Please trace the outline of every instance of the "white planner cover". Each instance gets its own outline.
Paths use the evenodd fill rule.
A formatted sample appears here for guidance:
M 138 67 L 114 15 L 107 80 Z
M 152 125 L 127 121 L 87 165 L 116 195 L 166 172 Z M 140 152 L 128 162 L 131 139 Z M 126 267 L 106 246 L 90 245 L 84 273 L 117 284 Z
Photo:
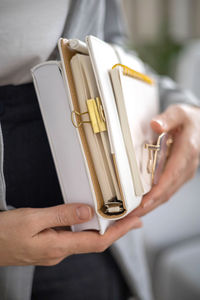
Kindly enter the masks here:
M 76 130 L 71 121 L 71 110 L 69 96 L 67 92 L 63 78 L 62 67 L 60 62 L 50 61 L 36 66 L 32 69 L 32 73 L 35 87 L 47 134 L 60 184 L 64 201 L 66 203 L 86 203 L 94 207 L 94 195 L 91 186 L 91 182 L 89 172 L 86 165 L 81 145 Z M 94 229 L 99 230 L 102 235 L 108 226 L 113 221 L 105 220 L 99 216 L 95 215 L 93 219 L 89 222 L 72 226 L 73 231 L 79 231 L 87 229 Z

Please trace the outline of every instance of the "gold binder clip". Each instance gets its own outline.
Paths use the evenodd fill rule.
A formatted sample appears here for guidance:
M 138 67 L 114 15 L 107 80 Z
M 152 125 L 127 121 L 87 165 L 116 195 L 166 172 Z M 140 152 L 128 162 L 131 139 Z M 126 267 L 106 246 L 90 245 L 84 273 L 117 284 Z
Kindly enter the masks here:
M 123 73 L 125 76 L 129 76 L 133 78 L 138 79 L 142 81 L 152 85 L 154 84 L 154 80 L 152 79 L 148 76 L 132 69 L 127 66 L 126 66 L 122 64 L 118 63 L 119 64 L 115 64 L 112 68 L 113 69 L 117 67 L 119 67 L 123 68 Z
M 76 122 L 74 117 L 75 115 L 81 117 L 83 115 L 88 114 L 88 112 L 85 112 L 81 113 L 74 110 L 74 111 L 71 112 L 71 120 L 73 124 L 76 128 L 79 128 L 82 124 L 87 123 L 91 123 L 91 122 L 90 120 L 86 121 L 82 121 L 82 120 L 78 123 Z
M 81 113 L 76 111 L 72 111 L 71 115 L 71 119 L 73 124 L 76 128 L 78 128 L 83 124 L 87 123 L 91 123 L 91 124 L 93 131 L 95 134 L 101 132 L 106 131 L 106 123 L 102 105 L 99 97 L 94 98 L 96 99 L 90 99 L 86 100 L 87 108 L 88 106 L 88 111 L 86 112 Z M 81 117 L 86 114 L 90 115 L 89 116 L 89 120 L 87 121 L 83 121 L 82 122 Z M 80 117 L 80 121 L 77 123 L 75 120 L 75 115 Z
M 94 98 L 96 99 L 89 99 L 85 102 L 87 102 L 88 111 L 90 118 L 92 126 L 94 133 L 98 133 L 101 132 L 106 131 L 106 125 L 105 118 L 102 105 L 99 97 Z

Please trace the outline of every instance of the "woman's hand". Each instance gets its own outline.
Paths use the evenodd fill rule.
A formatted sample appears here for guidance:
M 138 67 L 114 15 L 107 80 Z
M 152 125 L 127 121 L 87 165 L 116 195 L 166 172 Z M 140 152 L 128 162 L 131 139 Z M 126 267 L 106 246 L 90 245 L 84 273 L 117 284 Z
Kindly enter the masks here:
M 17 209 L 0 213 L 0 266 L 13 265 L 53 265 L 58 263 L 66 257 L 72 254 L 104 251 L 108 247 L 116 240 L 132 229 L 141 227 L 142 224 L 138 217 L 127 217 L 117 222 L 108 229 L 106 233 L 102 236 L 97 232 L 93 231 L 78 232 L 76 233 L 60 229 L 75 224 L 79 224 L 90 220 L 93 216 L 93 209 L 87 205 L 79 204 L 65 204 L 53 207 L 39 209 L 25 208 Z
M 163 113 L 152 120 L 151 125 L 154 130 L 158 133 L 167 132 L 172 132 L 174 136 L 174 141 L 170 157 L 167 163 L 164 171 L 157 185 L 155 185 L 149 193 L 144 196 L 141 205 L 129 215 L 141 217 L 167 201 L 185 182 L 193 177 L 199 164 L 200 154 L 200 108 L 193 107 L 188 105 L 172 105 Z

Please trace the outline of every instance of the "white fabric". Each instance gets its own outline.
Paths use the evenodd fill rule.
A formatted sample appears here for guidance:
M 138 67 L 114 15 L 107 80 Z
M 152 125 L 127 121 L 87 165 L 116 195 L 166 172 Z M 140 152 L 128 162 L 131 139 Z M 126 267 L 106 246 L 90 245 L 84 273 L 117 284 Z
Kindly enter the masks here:
M 156 270 L 156 299 L 161 300 L 175 300 L 179 299 L 184 300 L 193 300 L 200 299 L 200 268 L 199 264 L 200 260 L 200 238 L 198 237 L 180 244 L 167 250 L 160 256 Z
M 144 217 L 145 233 L 146 246 L 147 246 L 149 252 L 154 256 L 159 252 L 170 246 L 182 241 L 182 240 L 189 239 L 200 234 L 200 203 L 199 199 L 200 191 L 200 168 L 195 177 L 184 185 L 166 204 L 160 207 Z
M 52 0 L 33 1 L 29 0 L 1 0 L 0 5 L 0 85 L 15 84 L 15 85 L 30 82 L 32 81 L 30 70 L 33 66 L 48 59 L 55 47 L 59 38 L 62 33 L 65 23 L 69 7 L 70 0 L 59 0 L 59 2 Z

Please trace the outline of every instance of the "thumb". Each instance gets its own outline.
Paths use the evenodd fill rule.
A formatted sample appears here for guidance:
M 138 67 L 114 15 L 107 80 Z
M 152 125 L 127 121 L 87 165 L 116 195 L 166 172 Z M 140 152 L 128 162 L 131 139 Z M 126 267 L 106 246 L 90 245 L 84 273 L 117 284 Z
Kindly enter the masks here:
M 72 204 L 65 204 L 47 208 L 38 209 L 38 210 L 36 214 L 37 221 L 36 219 L 37 228 L 38 232 L 48 228 L 54 227 L 67 226 L 83 223 L 89 221 L 93 216 L 93 208 L 88 205 L 80 203 L 76 203 Z
M 177 106 L 175 105 L 171 105 L 173 106 L 169 106 L 163 113 L 158 115 L 152 119 L 151 124 L 152 129 L 159 134 L 163 132 L 169 132 L 175 129 L 179 129 L 177 128 L 184 123 L 184 114 L 182 110 Z

